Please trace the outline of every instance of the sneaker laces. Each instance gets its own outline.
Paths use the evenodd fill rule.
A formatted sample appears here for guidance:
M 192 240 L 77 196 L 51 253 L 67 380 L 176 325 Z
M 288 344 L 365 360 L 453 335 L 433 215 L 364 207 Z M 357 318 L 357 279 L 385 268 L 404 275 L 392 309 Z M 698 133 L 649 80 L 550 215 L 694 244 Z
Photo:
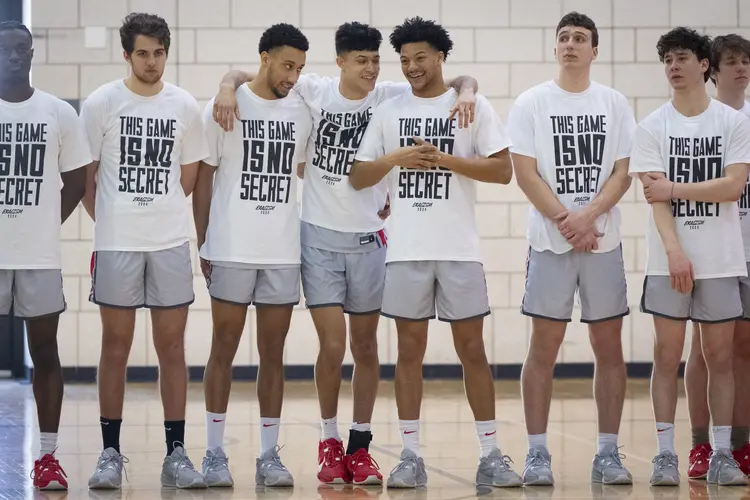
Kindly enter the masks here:
M 678 468 L 676 461 L 676 456 L 667 452 L 663 452 L 656 456 L 652 461 L 652 463 L 656 464 L 659 469 L 663 469 L 665 468 L 672 467 L 676 469 Z
M 609 467 L 613 465 L 617 466 L 619 468 L 624 468 L 622 461 L 626 456 L 618 451 L 624 446 L 620 446 L 615 448 L 608 454 L 602 456 L 602 460 L 605 466 Z
M 491 469 L 494 471 L 496 463 L 498 466 L 499 472 L 506 472 L 511 470 L 511 464 L 514 463 L 509 455 L 501 455 L 499 456 L 492 456 L 482 457 L 480 467 L 483 469 Z
M 277 445 L 273 448 L 273 452 L 270 457 L 266 458 L 264 462 L 267 462 L 267 468 L 275 470 L 287 471 L 287 469 L 280 460 L 279 451 L 283 448 Z
M 214 454 L 207 456 L 208 460 L 207 469 L 215 470 L 219 470 L 228 469 L 228 457 Z
M 690 451 L 689 455 L 689 459 L 692 461 L 699 457 L 705 458 L 709 453 L 708 446 L 704 444 L 701 444 L 696 447 Z
M 550 467 L 550 461 L 539 449 L 533 448 L 529 453 L 529 458 L 527 462 L 527 467 L 533 467 L 531 468 L 540 467 Z
M 739 469 L 740 465 L 738 461 L 735 460 L 732 454 L 722 451 L 718 451 L 713 453 L 717 454 L 716 455 L 718 460 L 720 460 L 728 466 L 734 469 Z
M 368 466 L 374 469 L 378 470 L 380 469 L 379 465 L 371 455 L 366 450 L 362 448 L 356 452 L 352 456 L 352 460 L 357 463 L 362 463 L 362 465 Z
M 391 473 L 392 474 L 408 469 L 418 470 L 418 458 L 415 456 L 411 456 L 406 458 L 402 458 L 399 462 L 394 468 Z
M 323 463 L 327 465 L 331 465 L 337 463 L 344 464 L 344 453 L 342 447 L 338 446 L 326 445 L 323 451 L 324 452 L 323 459 Z
M 58 460 L 54 457 L 57 447 L 52 453 L 46 454 L 37 461 L 36 460 L 35 465 L 30 472 L 30 478 L 33 479 L 42 474 L 44 470 L 54 469 L 55 472 L 62 475 L 63 477 L 67 478 L 67 474 L 60 465 Z
M 129 463 L 129 459 L 123 455 L 118 453 L 115 457 L 108 454 L 102 453 L 99 459 L 97 466 L 97 471 L 101 472 L 109 468 L 119 469 L 119 464 L 122 464 L 122 469 L 125 474 L 126 481 L 130 482 L 129 481 L 126 468 L 125 469 L 124 464 Z

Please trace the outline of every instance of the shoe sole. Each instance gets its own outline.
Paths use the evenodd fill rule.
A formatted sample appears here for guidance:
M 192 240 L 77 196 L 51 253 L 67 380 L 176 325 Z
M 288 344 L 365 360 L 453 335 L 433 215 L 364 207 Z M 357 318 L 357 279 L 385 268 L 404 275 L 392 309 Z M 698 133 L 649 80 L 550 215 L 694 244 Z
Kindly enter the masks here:
M 680 482 L 679 479 L 666 478 L 656 482 L 650 482 L 651 486 L 679 486 Z
M 591 481 L 596 484 L 611 485 L 629 485 L 633 484 L 632 477 L 625 475 L 619 475 L 613 479 L 609 480 L 605 480 L 602 473 L 592 471 Z
M 373 476 L 368 476 L 365 480 L 361 481 L 352 481 L 352 484 L 357 485 L 363 486 L 366 485 L 382 485 L 383 481 L 382 482 L 382 478 L 378 478 L 377 476 L 371 475 Z
M 121 484 L 116 484 L 110 481 L 101 482 L 94 484 L 89 483 L 88 488 L 94 490 L 114 490 L 121 489 Z
M 39 487 L 38 490 L 43 491 L 67 491 L 68 487 L 57 481 L 50 481 L 47 485 L 43 487 Z
M 553 478 L 551 478 L 544 476 L 532 481 L 523 480 L 522 484 L 532 486 L 554 486 L 554 482 Z
M 402 481 L 389 481 L 387 485 L 388 488 L 401 489 L 414 489 L 420 487 L 426 486 L 426 483 L 420 484 L 411 485 L 406 483 Z

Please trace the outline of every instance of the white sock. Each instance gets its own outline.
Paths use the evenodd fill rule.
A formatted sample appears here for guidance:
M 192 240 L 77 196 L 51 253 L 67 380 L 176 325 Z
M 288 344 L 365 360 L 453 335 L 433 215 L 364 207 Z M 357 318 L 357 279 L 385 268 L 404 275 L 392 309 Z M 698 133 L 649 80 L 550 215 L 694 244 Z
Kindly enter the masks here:
M 260 422 L 261 426 L 260 430 L 261 438 L 261 454 L 265 453 L 266 451 L 276 447 L 278 444 L 280 422 L 280 418 L 271 418 L 261 417 Z
M 40 458 L 47 454 L 53 454 L 57 446 L 58 433 L 50 433 L 40 432 Z
M 338 428 L 337 417 L 335 417 L 328 419 L 321 419 L 321 428 L 322 432 L 321 437 L 321 441 L 324 441 L 328 439 L 334 438 L 339 441 L 341 441 L 341 439 Z
M 495 419 L 490 421 L 475 421 L 475 424 L 480 446 L 480 456 L 483 458 L 488 456 L 493 450 L 497 448 L 497 427 Z
M 419 420 L 399 420 L 399 428 L 404 449 L 408 449 L 414 453 L 419 457 L 420 456 L 419 443 Z
M 352 430 L 360 432 L 370 432 L 371 430 L 371 425 L 369 422 L 365 423 L 361 422 L 353 422 L 350 428 Z
M 529 448 L 532 449 L 541 449 L 547 451 L 547 436 L 545 432 L 541 434 L 529 435 L 527 436 Z
M 712 426 L 713 450 L 717 451 L 718 450 L 731 451 L 731 426 Z
M 209 412 L 206 413 L 207 450 L 212 450 L 223 449 L 223 441 L 225 426 L 226 414 L 222 414 Z
M 674 444 L 674 423 L 667 423 L 657 422 L 656 424 L 658 447 L 658 453 L 660 454 L 666 451 L 676 454 Z
M 597 453 L 600 455 L 609 452 L 614 448 L 617 448 L 618 435 L 616 434 L 599 433 L 597 439 Z

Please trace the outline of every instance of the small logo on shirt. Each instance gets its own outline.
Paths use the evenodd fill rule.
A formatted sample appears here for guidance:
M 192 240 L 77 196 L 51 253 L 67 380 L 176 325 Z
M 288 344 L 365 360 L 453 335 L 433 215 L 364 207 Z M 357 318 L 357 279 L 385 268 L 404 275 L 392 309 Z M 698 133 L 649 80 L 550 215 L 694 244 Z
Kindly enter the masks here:
M 587 204 L 590 202 L 591 198 L 590 196 L 579 196 L 574 199 L 574 203 L 578 203 L 580 205 Z
M 327 175 L 323 175 L 322 178 L 328 185 L 334 185 L 340 182 L 343 179 L 340 177 L 334 177 Z
M 685 227 L 686 225 L 689 229 L 694 230 L 699 229 L 699 227 L 703 225 L 705 223 L 705 219 L 701 219 L 697 220 L 686 220 L 684 224 Z
M 5 216 L 10 219 L 12 219 L 17 218 L 22 212 L 23 214 L 23 209 L 3 209 L 1 214 Z
M 154 201 L 154 197 L 143 197 L 137 196 L 133 198 L 133 203 L 136 203 L 138 207 L 139 206 L 148 206 Z
M 275 209 L 275 205 L 257 205 L 256 207 L 256 211 L 260 211 L 262 215 L 266 215 L 268 214 Z
M 417 209 L 418 212 L 423 212 L 427 211 L 427 209 L 432 207 L 433 206 L 433 202 L 414 202 L 412 206 L 412 207 Z
M 748 212 L 746 211 L 741 211 L 740 213 L 739 211 L 740 218 L 745 218 L 743 217 L 747 216 Z

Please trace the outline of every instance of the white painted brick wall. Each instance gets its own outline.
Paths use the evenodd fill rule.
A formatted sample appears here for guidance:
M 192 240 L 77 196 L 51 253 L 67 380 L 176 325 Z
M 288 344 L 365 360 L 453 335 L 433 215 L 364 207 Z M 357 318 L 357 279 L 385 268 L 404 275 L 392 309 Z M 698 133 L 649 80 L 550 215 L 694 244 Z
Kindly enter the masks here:
M 357 20 L 377 26 L 383 33 L 381 80 L 403 80 L 397 56 L 387 41 L 391 28 L 413 14 L 435 20 L 449 28 L 455 45 L 444 70 L 449 78 L 468 73 L 478 79 L 481 89 L 504 120 L 517 94 L 557 73 L 553 52 L 556 24 L 563 13 L 576 9 L 592 16 L 600 29 L 600 51 L 592 77 L 627 94 L 638 118 L 642 118 L 669 98 L 669 89 L 654 49 L 658 36 L 680 22 L 714 35 L 733 31 L 750 35 L 750 0 L 717 0 L 708 8 L 704 0 L 411 0 L 277 0 L 272 7 L 264 0 L 34 0 L 32 13 L 35 38 L 34 85 L 63 98 L 81 100 L 102 83 L 126 74 L 118 30 L 122 17 L 133 10 L 159 13 L 170 22 L 174 39 L 165 78 L 187 89 L 204 105 L 213 95 L 222 76 L 229 68 L 256 70 L 258 37 L 268 25 L 282 21 L 301 26 L 311 43 L 306 71 L 336 76 L 333 33 L 341 22 Z M 531 322 L 519 313 L 524 287 L 528 202 L 514 181 L 509 186 L 478 185 L 477 219 L 486 261 L 487 281 L 493 313 L 485 322 L 485 342 L 491 363 L 521 363 L 525 357 Z M 69 309 L 61 321 L 61 358 L 65 366 L 95 366 L 98 362 L 101 326 L 97 309 L 88 302 L 92 223 L 81 209 L 62 228 L 64 282 Z M 623 199 L 623 250 L 632 315 L 624 321 L 623 342 L 627 361 L 652 360 L 652 318 L 637 311 L 646 256 L 644 233 L 648 208 L 636 184 Z M 196 296 L 187 327 L 187 351 L 189 363 L 205 365 L 211 342 L 210 302 L 196 262 L 194 267 Z M 285 359 L 288 364 L 312 364 L 317 351 L 317 338 L 307 311 L 299 306 L 294 313 Z M 560 362 L 592 361 L 585 326 L 577 323 L 580 312 L 576 311 L 559 357 Z M 131 365 L 156 365 L 149 314 L 143 310 L 138 315 Z M 434 323 L 425 360 L 430 363 L 457 363 L 448 326 Z M 254 312 L 251 308 L 236 364 L 257 364 Z M 379 333 L 381 362 L 396 362 L 396 337 L 393 322 L 382 320 Z M 108 27 L 107 47 L 94 49 L 84 48 L 84 27 Z

